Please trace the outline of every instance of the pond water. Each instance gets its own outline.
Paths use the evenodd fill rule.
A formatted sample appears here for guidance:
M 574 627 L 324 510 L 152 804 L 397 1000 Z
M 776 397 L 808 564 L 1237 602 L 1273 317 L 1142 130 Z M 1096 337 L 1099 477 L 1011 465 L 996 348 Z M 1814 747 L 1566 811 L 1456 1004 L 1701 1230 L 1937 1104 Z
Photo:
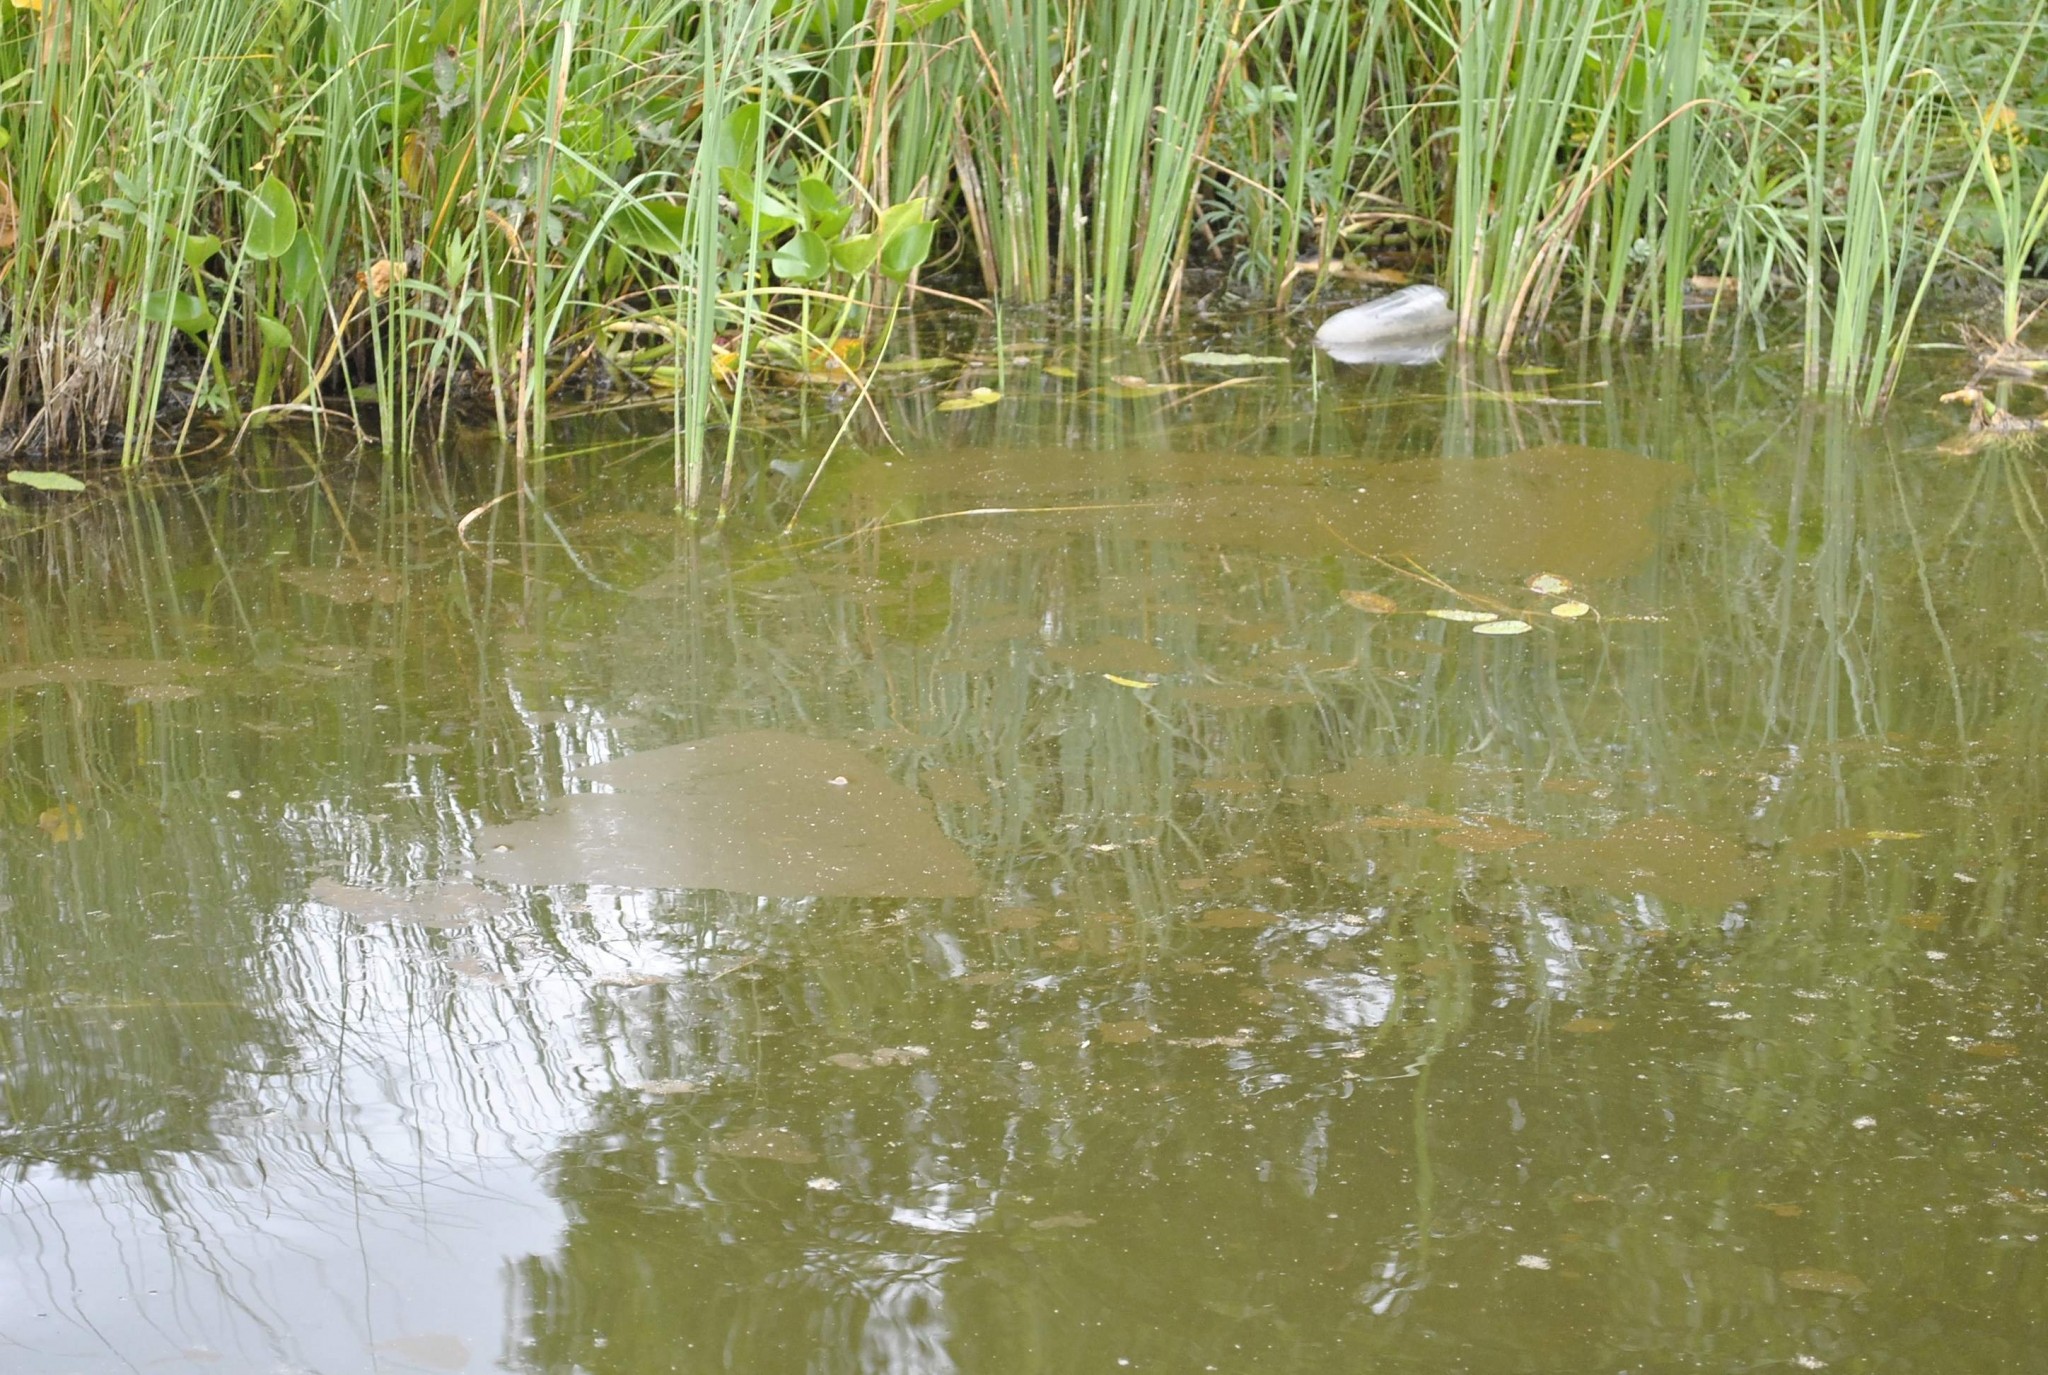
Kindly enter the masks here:
M 2048 731 L 2048 546 L 2039 462 L 2023 450 L 1940 451 L 1956 424 L 1931 403 L 1967 360 L 1936 351 L 1883 427 L 1801 400 L 1795 354 L 1561 356 L 1544 368 L 1339 369 L 1310 359 L 1229 371 L 1176 362 L 1208 336 L 1156 350 L 1036 345 L 954 331 L 921 342 L 971 367 L 892 373 L 783 535 L 844 402 L 783 401 L 743 443 L 738 516 L 720 533 L 671 515 L 665 409 L 558 419 L 551 455 L 514 496 L 507 456 L 472 440 L 411 467 L 309 453 L 295 438 L 82 504 L 17 511 L 0 570 L 0 1026 L 0 1367 L 22 1375 L 141 1370 L 638 1372 L 2016 1371 L 2048 1342 L 2042 742 Z M 1000 402 L 936 412 L 975 385 Z

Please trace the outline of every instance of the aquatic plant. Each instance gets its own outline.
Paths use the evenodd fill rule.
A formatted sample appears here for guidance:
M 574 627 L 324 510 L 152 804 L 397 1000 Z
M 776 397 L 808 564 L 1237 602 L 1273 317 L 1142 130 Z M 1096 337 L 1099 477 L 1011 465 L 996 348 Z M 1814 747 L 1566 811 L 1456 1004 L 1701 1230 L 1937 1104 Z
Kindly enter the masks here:
M 597 396 L 654 396 L 673 407 L 677 497 L 695 506 L 722 433 L 729 472 L 748 387 L 771 383 L 852 388 L 901 304 L 935 292 L 1026 304 L 1059 300 L 1070 319 L 1137 338 L 1169 322 L 1195 283 L 1286 306 L 1338 276 L 1433 277 L 1449 290 L 1467 344 L 1502 353 L 1550 325 L 1679 344 L 1701 319 L 1765 320 L 1780 302 L 1803 301 L 1809 382 L 1878 407 L 1919 305 L 1936 282 L 1992 272 L 2004 334 L 2016 333 L 2048 218 L 2029 65 L 2043 0 L 1714 5 L 1707 0 L 874 0 L 569 0 L 405 6 L 394 0 L 298 0 L 253 7 L 147 0 L 117 8 L 48 0 L 0 16 L 1 427 L 17 450 L 116 444 L 126 462 L 216 443 L 289 416 L 402 445 L 421 431 L 485 418 L 531 457 L 572 385 Z

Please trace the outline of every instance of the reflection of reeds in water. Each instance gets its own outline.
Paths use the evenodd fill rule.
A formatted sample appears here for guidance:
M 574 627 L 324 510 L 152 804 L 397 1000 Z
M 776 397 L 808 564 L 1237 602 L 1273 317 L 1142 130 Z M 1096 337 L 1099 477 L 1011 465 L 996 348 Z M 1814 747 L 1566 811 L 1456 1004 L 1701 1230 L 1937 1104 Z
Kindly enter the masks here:
M 1653 1171 L 1678 1144 L 1602 1145 L 1593 1090 L 1634 1130 L 1670 1111 L 1700 1159 L 1792 1173 L 1825 1165 L 1866 1070 L 1927 1085 L 1902 1059 L 1902 1028 L 1938 1026 L 1990 1051 L 1956 1063 L 1991 1070 L 2026 1002 L 2027 958 L 1981 969 L 1970 947 L 2019 951 L 2040 933 L 2024 815 L 2036 784 L 2041 526 L 2032 474 L 1994 452 L 1957 471 L 1920 456 L 1910 426 L 1876 432 L 1781 401 L 1798 383 L 1761 371 L 1693 384 L 1666 364 L 1622 363 L 1610 388 L 1490 372 L 1434 392 L 1236 388 L 1199 403 L 1081 401 L 1054 377 L 1030 422 L 1116 450 L 1085 461 L 1021 450 L 1011 462 L 1028 500 L 975 491 L 974 454 L 864 456 L 824 482 L 794 539 L 697 544 L 664 518 L 610 510 L 573 471 L 552 477 L 547 508 L 508 502 L 466 550 L 334 474 L 282 501 L 211 489 L 17 545 L 19 664 L 175 657 L 222 669 L 191 696 L 122 706 L 123 687 L 74 679 L 11 689 L 8 772 L 47 786 L 10 819 L 9 872 L 70 856 L 146 811 L 157 829 L 129 845 L 210 901 L 206 941 L 247 954 L 234 972 L 157 965 L 140 915 L 85 921 L 148 876 L 118 865 L 42 897 L 8 967 L 64 958 L 131 972 L 92 990 L 263 1008 L 332 989 L 288 968 L 302 874 L 396 884 L 457 867 L 476 821 L 531 811 L 589 758 L 759 724 L 860 740 L 928 795 L 991 889 L 975 902 L 538 899 L 505 930 L 463 936 L 470 958 L 534 981 L 499 1013 L 407 1007 L 427 982 L 374 985 L 383 1034 L 424 1017 L 450 1042 L 513 1025 L 542 1090 L 593 1115 L 555 1143 L 555 1186 L 585 1220 L 558 1252 L 522 1268 L 536 1335 L 589 1366 L 591 1329 L 738 1331 L 755 1354 L 781 1350 L 775 1324 L 735 1299 L 678 1320 L 604 1287 L 630 1261 L 702 1286 L 700 1217 L 737 1231 L 745 1276 L 812 1275 L 836 1324 L 919 1305 L 880 1277 L 937 1265 L 951 1329 L 999 1322 L 963 1245 L 829 1210 L 788 1230 L 772 1152 L 932 1228 L 960 1223 L 1073 1254 L 1044 1284 L 1105 1284 L 1076 1213 L 1163 1255 L 1171 1231 L 1117 1200 L 1169 1177 L 1252 1215 L 1265 1196 L 1202 1172 L 1252 1146 L 1298 1178 L 1356 1179 L 1399 1157 L 1354 1293 L 1414 1304 L 1496 1176 L 1505 1093 L 1552 1172 L 1582 1172 L 1576 1215 L 1604 1217 L 1641 1277 L 1685 1266 L 1732 1285 L 1734 1262 L 1685 1251 L 1711 1217 L 1754 1208 L 1727 1180 Z M 1580 589 L 1601 614 L 1497 644 L 1414 614 L 1370 617 L 1336 595 L 1373 587 L 1415 612 L 1428 594 L 1322 531 L 1339 496 L 1409 491 L 1484 517 L 1502 453 L 1552 443 L 1655 454 L 1693 474 L 1643 511 L 1656 543 Z M 1585 847 L 1645 816 L 1682 820 L 1734 848 L 1744 895 L 1694 903 L 1681 877 L 1631 891 L 1626 859 Z M 1413 527 L 1433 572 L 1480 595 L 1536 606 L 1514 570 Z M 1188 429 L 1239 469 L 1252 524 L 1224 524 L 1225 467 L 1169 447 Z M 83 841 L 47 846 L 33 829 L 39 807 L 88 796 Z M 454 937 L 401 930 L 365 941 L 381 960 L 454 949 Z M 1653 1332 L 1678 1331 L 1645 1280 L 1608 1278 Z M 291 1052 L 318 1058 L 331 1043 L 318 1017 L 284 1016 Z M 931 1056 L 845 1070 L 827 1056 L 916 1044 Z M 928 521 L 957 505 L 1122 507 Z M 189 1038 L 224 1063 L 231 1035 L 194 1005 Z M 1833 1226 L 1856 1214 L 1846 1185 L 1802 1195 Z M 535 1012 L 546 979 L 563 980 L 582 1020 Z M 569 1065 L 593 1045 L 616 1087 L 587 1089 Z M 1654 1217 L 1622 1211 L 1651 1178 L 1677 1200 Z M 675 977 L 675 983 L 591 988 L 599 973 Z

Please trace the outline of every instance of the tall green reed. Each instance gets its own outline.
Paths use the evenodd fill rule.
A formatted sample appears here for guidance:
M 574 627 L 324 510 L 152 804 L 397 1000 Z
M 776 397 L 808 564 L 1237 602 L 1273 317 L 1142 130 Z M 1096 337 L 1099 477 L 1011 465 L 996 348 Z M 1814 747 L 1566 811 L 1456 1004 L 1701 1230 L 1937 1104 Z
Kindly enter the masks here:
M 1803 295 L 1811 382 L 1877 407 L 1923 298 L 1965 258 L 1992 262 L 2008 334 L 2048 223 L 2023 66 L 2040 0 L 1882 0 L 1755 6 L 1648 0 L 745 0 L 460 0 L 423 10 L 390 0 L 294 0 L 256 9 L 140 0 L 123 10 L 65 5 L 0 15 L 0 166 L 17 247 L 0 291 L 7 359 L 0 427 L 22 445 L 60 447 L 117 435 L 129 462 L 178 447 L 208 422 L 236 432 L 293 413 L 402 445 L 418 432 L 481 417 L 536 453 L 570 383 L 671 404 L 679 498 L 699 502 L 720 423 L 728 458 L 748 387 L 773 376 L 848 387 L 906 293 L 977 286 L 1003 302 L 1060 302 L 1071 317 L 1135 338 L 1162 327 L 1199 269 L 1224 272 L 1246 299 L 1290 304 L 1305 247 L 1321 262 L 1384 253 L 1374 227 L 1390 220 L 1450 226 L 1441 257 L 1426 238 L 1390 266 L 1444 281 L 1471 344 L 1504 353 L 1575 305 L 1583 331 L 1683 341 L 1703 310 L 1762 320 L 1780 299 Z

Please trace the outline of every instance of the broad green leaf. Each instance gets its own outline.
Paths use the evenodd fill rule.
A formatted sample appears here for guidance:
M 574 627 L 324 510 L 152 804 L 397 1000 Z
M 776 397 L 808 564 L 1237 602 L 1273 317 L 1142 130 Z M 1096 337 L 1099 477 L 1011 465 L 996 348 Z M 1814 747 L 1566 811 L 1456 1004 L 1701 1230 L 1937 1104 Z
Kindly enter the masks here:
M 810 228 L 827 240 L 835 238 L 850 218 L 852 210 L 823 179 L 815 176 L 806 176 L 799 181 L 798 198 Z
M 784 200 L 771 189 L 758 189 L 750 177 L 736 167 L 725 167 L 720 170 L 720 183 L 736 205 L 743 225 L 754 224 L 763 239 L 772 238 L 797 225 L 801 217 L 796 208 Z
M 323 266 L 321 256 L 309 233 L 302 228 L 294 237 L 281 262 L 281 285 L 287 298 L 294 301 L 304 301 L 324 286 L 322 280 Z
M 251 201 L 243 246 L 249 256 L 261 261 L 269 261 L 283 256 L 292 246 L 299 230 L 297 205 L 289 190 L 276 176 L 266 176 Z
M 924 219 L 925 198 L 917 197 L 882 209 L 874 232 L 877 238 L 885 242 L 901 229 Z
M 207 262 L 221 251 L 222 241 L 217 235 L 185 235 L 182 252 L 185 261 L 195 271 L 201 270 Z
M 289 351 L 293 345 L 293 337 L 289 328 L 279 321 L 267 315 L 257 314 L 255 320 L 265 348 L 271 351 Z
M 820 277 L 829 269 L 832 260 L 830 250 L 824 239 L 815 231 L 805 230 L 792 235 L 774 254 L 771 265 L 778 276 L 787 282 L 810 282 Z
M 930 221 L 919 221 L 904 226 L 885 238 L 879 258 L 879 269 L 886 277 L 899 282 L 904 281 L 924 263 L 930 252 L 935 226 Z
M 1285 364 L 1291 361 L 1288 357 L 1234 353 L 1191 353 L 1181 355 L 1180 361 L 1189 365 L 1215 367 L 1230 367 Z
M 960 7 L 962 0 L 916 0 L 899 7 L 895 20 L 899 35 L 906 37 L 915 33 Z
M 685 252 L 687 211 L 683 205 L 672 202 L 647 200 L 628 204 L 609 221 L 609 229 L 614 241 L 626 247 L 672 256 L 680 256 Z
M 728 114 L 715 151 L 720 169 L 754 165 L 764 111 L 759 102 L 750 102 L 737 107 Z
M 140 312 L 142 318 L 153 323 L 166 324 L 189 334 L 198 334 L 210 329 L 214 322 L 213 314 L 201 298 L 188 292 L 167 289 L 149 293 L 142 301 Z
M 42 491 L 51 492 L 83 492 L 86 488 L 85 484 L 77 478 L 66 473 L 29 470 L 13 470 L 8 473 L 8 481 Z
M 831 253 L 834 264 L 850 275 L 857 276 L 867 271 L 873 264 L 880 251 L 881 243 L 873 233 L 850 236 L 832 245 Z

